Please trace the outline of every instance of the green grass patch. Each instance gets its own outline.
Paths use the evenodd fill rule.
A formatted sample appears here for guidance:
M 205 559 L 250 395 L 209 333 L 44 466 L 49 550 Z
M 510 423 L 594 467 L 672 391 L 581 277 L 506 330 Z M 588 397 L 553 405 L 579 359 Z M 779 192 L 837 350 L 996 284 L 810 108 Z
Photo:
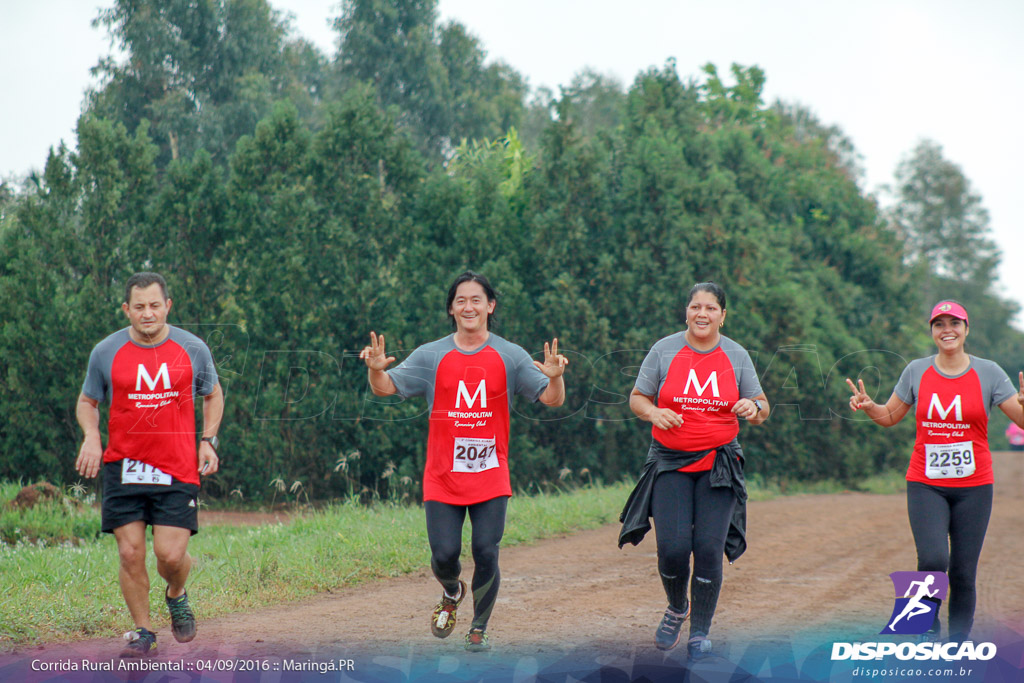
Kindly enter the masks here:
M 859 482 L 856 490 L 870 493 L 885 494 L 905 494 L 907 482 L 905 469 L 900 470 L 884 472 Z
M 59 491 L 57 499 L 43 500 L 29 508 L 12 507 L 11 503 L 23 487 L 21 483 L 0 483 L 0 544 L 13 545 L 35 544 L 39 545 L 78 544 L 95 539 L 100 532 L 101 523 L 99 511 L 92 507 L 93 497 L 82 498 L 65 491 Z
M 832 494 L 850 492 L 857 492 L 887 494 L 903 494 L 906 488 L 905 472 L 896 470 L 882 473 L 853 484 L 830 479 L 811 482 L 804 482 L 784 479 L 767 481 L 755 476 L 748 478 L 747 487 L 750 501 L 763 501 L 789 495 L 799 495 Z
M 191 540 L 188 550 L 196 561 L 188 584 L 199 619 L 288 602 L 376 579 L 401 575 L 429 567 L 429 553 L 422 508 L 385 505 L 366 507 L 350 502 L 303 514 L 289 523 L 249 527 L 206 527 Z M 132 626 L 117 585 L 118 557 L 113 537 L 104 533 L 97 541 L 77 546 L 42 547 L 26 544 L 0 548 L 0 652 L 35 643 L 71 640 L 124 632 Z M 511 546 L 587 528 L 593 528 L 615 521 L 633 484 L 621 483 L 609 486 L 587 487 L 563 493 L 516 496 L 510 501 L 503 547 Z M 166 627 L 167 617 L 151 551 L 148 562 L 152 584 L 150 609 L 157 627 Z M 464 527 L 464 553 L 469 553 L 469 523 Z

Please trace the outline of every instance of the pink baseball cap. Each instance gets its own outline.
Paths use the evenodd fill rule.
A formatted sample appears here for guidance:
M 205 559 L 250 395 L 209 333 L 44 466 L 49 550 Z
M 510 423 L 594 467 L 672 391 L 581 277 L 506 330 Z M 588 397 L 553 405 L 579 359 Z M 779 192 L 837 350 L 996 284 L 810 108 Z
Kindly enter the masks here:
M 955 318 L 962 320 L 969 325 L 968 315 L 964 307 L 959 303 L 952 301 L 943 301 L 936 304 L 933 308 L 929 319 L 929 323 L 933 322 L 936 318 L 942 315 L 949 315 Z

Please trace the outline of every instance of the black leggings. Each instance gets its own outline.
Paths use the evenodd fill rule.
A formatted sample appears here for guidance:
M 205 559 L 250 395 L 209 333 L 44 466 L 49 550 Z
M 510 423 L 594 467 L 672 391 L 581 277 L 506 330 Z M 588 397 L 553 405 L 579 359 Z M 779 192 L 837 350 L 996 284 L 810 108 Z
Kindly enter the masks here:
M 472 582 L 474 609 L 473 628 L 485 629 L 495 602 L 500 582 L 500 573 L 498 563 L 500 541 L 503 535 L 508 497 L 502 496 L 469 506 L 452 505 L 434 501 L 425 501 L 424 505 L 426 516 L 428 538 L 432 553 L 431 566 L 435 576 L 449 595 L 456 595 L 461 569 L 460 557 L 462 541 L 462 530 L 467 510 L 471 521 L 471 547 L 475 567 Z
M 730 487 L 710 487 L 710 472 L 688 472 L 670 471 L 659 475 L 654 484 L 651 509 L 656 531 L 659 569 L 671 608 L 684 612 L 687 606 L 686 587 L 690 574 L 690 556 L 693 555 L 693 567 L 691 632 L 708 633 L 721 584 L 724 547 L 735 503 L 735 495 Z
M 949 580 L 949 604 L 948 631 L 950 640 L 965 640 L 972 628 L 976 601 L 976 582 L 977 568 L 992 508 L 993 488 L 992 484 L 970 487 L 944 487 L 915 482 L 907 482 L 908 514 L 918 556 L 918 571 L 941 571 L 947 573 Z

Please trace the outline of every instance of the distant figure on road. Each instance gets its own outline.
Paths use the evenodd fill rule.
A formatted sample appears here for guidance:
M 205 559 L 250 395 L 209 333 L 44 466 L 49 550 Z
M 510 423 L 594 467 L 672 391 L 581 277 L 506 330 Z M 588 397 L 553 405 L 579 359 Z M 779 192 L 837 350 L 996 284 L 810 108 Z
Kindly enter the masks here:
M 1012 421 L 1008 426 L 1005 434 L 1008 440 L 1011 451 L 1024 451 L 1024 428 L 1023 428 Z

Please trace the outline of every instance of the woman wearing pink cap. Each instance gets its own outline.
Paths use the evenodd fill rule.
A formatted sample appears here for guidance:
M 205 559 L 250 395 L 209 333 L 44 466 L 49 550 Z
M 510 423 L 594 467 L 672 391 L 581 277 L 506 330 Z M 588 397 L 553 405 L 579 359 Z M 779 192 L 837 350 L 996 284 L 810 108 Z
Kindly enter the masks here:
M 935 355 L 911 361 L 904 370 L 889 400 L 883 405 L 876 404 L 865 392 L 863 381 L 846 380 L 853 393 L 849 404 L 854 411 L 863 410 L 875 423 L 887 427 L 897 424 L 915 406 L 916 439 L 907 474 L 908 513 L 918 556 L 918 571 L 944 571 L 949 579 L 948 637 L 953 641 L 966 640 L 973 624 L 976 596 L 975 583 L 978 563 L 991 511 L 993 490 L 993 469 L 988 443 L 988 419 L 992 406 L 997 406 L 1015 423 L 1024 427 L 1024 371 L 1019 374 L 1019 389 L 1015 391 L 1007 374 L 994 362 L 967 354 L 964 347 L 969 331 L 968 315 L 962 304 L 949 300 L 937 303 L 929 316 L 932 336 L 938 351 Z M 938 639 L 940 626 L 938 618 L 926 638 Z

